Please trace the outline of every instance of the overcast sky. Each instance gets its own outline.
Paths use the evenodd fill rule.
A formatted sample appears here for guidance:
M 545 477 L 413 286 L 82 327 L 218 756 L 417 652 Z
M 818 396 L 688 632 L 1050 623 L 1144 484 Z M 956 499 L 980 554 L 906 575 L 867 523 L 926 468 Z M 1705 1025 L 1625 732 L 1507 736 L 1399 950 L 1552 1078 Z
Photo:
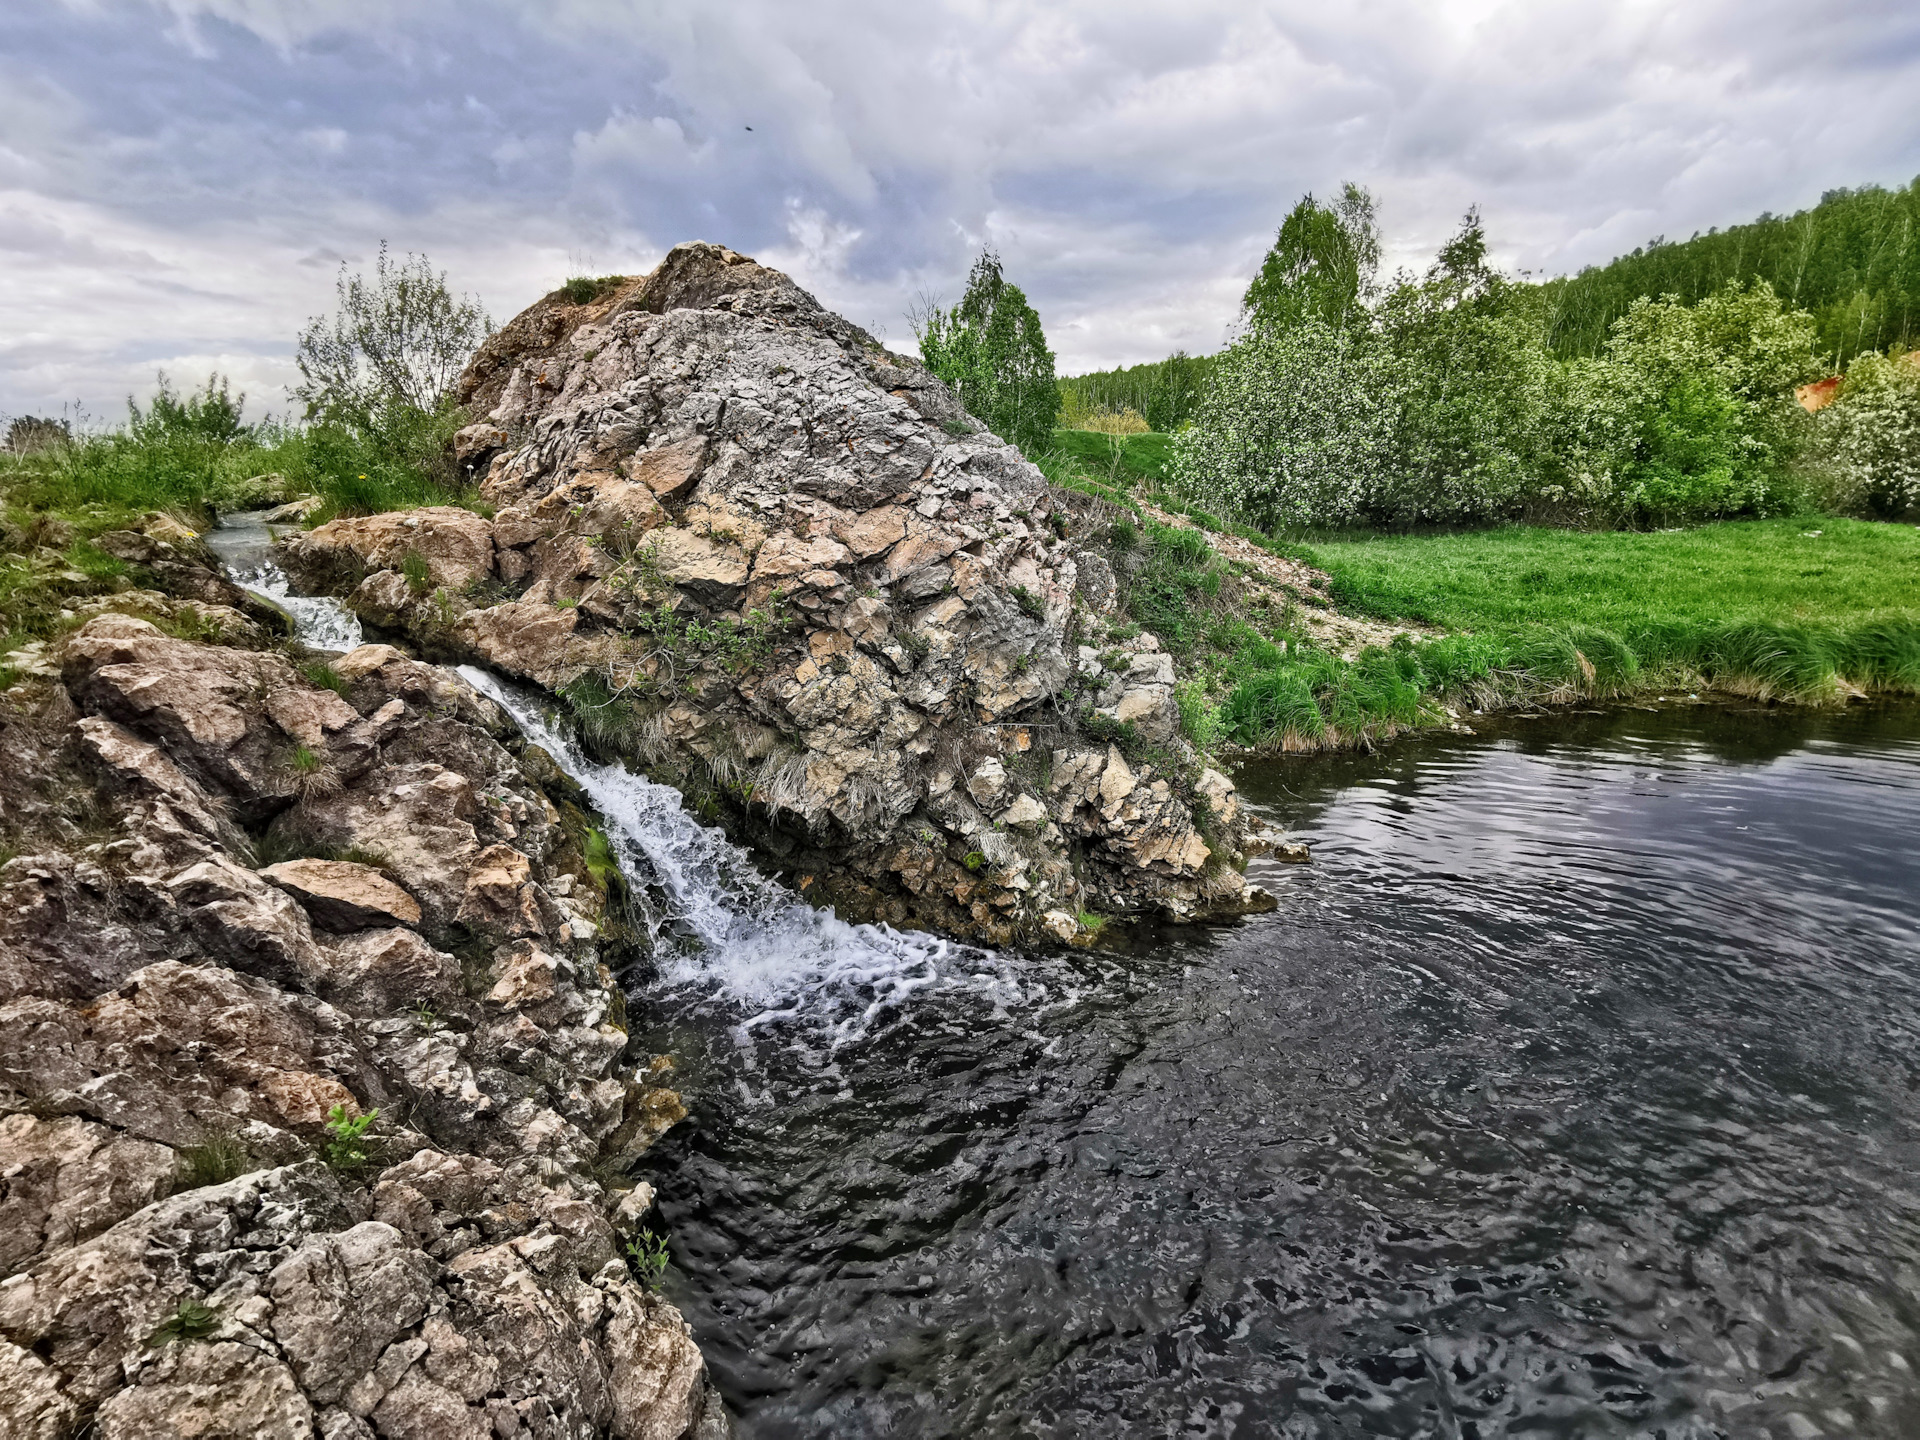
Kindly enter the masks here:
M 57 412 L 74 401 L 109 419 L 163 367 L 182 381 L 226 371 L 263 407 L 285 408 L 294 336 L 305 318 L 330 309 L 339 264 L 367 265 L 379 241 L 425 253 L 502 322 L 571 273 L 643 272 L 680 239 L 718 240 L 789 271 L 832 307 L 905 347 L 907 307 L 922 291 L 957 299 L 971 255 L 991 243 L 1038 307 L 1063 374 L 1218 347 L 1278 221 L 1299 195 L 1358 179 L 1379 196 L 1390 264 L 1422 264 L 1471 202 L 1481 204 L 1498 259 L 1546 275 L 1579 268 L 1646 241 L 1809 205 L 1830 187 L 1905 183 L 1920 172 L 1920 6 L 1908 0 L 1855 3 L 1427 3 L 1225 0 L 1009 4 L 929 0 L 11 0 L 0 33 L 0 414 Z

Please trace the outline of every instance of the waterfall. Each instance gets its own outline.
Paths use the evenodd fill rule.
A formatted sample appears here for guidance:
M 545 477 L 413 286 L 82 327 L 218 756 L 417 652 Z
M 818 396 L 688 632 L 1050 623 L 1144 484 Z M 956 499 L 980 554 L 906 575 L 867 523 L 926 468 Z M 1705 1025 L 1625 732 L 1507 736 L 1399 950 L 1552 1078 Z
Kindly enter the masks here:
M 748 856 L 717 828 L 702 825 L 686 812 L 678 792 L 614 764 L 595 763 L 532 699 L 476 667 L 461 666 L 459 675 L 512 716 L 528 740 L 541 746 L 585 790 L 607 825 L 608 837 L 635 890 L 652 896 L 648 918 L 664 983 L 754 1009 L 747 1027 L 798 1017 L 811 1028 L 825 1027 L 832 1044 L 866 1035 L 882 1017 L 953 972 L 956 980 L 999 982 L 1003 958 L 926 934 L 898 932 L 885 925 L 848 924 L 827 910 L 811 907 L 758 871 Z
M 287 612 L 293 619 L 297 638 L 313 649 L 336 652 L 351 650 L 363 643 L 360 622 L 354 614 L 333 598 L 301 596 L 290 593 L 290 581 L 277 565 L 269 560 L 248 568 L 230 572 L 236 584 Z
M 332 597 L 293 595 L 288 578 L 273 558 L 273 531 L 266 519 L 269 510 L 228 513 L 203 537 L 234 583 L 274 605 L 293 618 L 297 639 L 317 650 L 343 652 L 363 643 L 359 619 Z

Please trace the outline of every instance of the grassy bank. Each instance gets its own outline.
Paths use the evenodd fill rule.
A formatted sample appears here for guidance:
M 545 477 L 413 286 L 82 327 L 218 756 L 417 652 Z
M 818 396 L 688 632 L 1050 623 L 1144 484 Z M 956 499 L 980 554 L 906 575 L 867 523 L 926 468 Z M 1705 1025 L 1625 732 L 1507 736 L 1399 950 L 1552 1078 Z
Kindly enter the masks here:
M 473 497 L 434 478 L 447 468 L 440 457 L 459 415 L 418 416 L 408 429 L 376 439 L 337 427 L 241 426 L 236 412 L 193 400 L 136 414 L 119 430 L 81 435 L 26 454 L 0 453 L 0 655 L 58 632 L 71 598 L 112 587 L 129 568 L 90 543 L 103 532 L 136 527 L 143 516 L 163 511 L 197 531 L 210 526 L 217 512 L 264 507 L 302 495 L 319 495 L 323 504 L 309 521 L 435 504 L 470 504 Z M 12 681 L 10 671 L 0 662 L 0 689 Z
M 1862 692 L 1920 693 L 1920 531 L 1910 525 L 1818 518 L 1733 522 L 1655 533 L 1578 531 L 1527 527 L 1422 535 L 1347 534 L 1291 543 L 1251 532 L 1172 501 L 1145 466 L 1116 466 L 1104 435 L 1062 445 L 1062 431 L 1043 465 L 1055 482 L 1114 504 L 1123 620 L 1159 634 L 1197 677 L 1182 691 L 1187 730 L 1195 741 L 1295 751 L 1368 744 L 1408 728 L 1453 723 L 1470 712 L 1713 689 L 1796 703 L 1832 703 Z M 1279 600 L 1248 565 L 1223 558 L 1227 535 L 1312 565 L 1332 579 L 1324 596 L 1299 592 Z M 1409 631 L 1388 643 L 1339 645 L 1330 641 L 1325 604 L 1337 613 Z M 1154 525 L 1149 506 L 1191 519 L 1201 534 Z

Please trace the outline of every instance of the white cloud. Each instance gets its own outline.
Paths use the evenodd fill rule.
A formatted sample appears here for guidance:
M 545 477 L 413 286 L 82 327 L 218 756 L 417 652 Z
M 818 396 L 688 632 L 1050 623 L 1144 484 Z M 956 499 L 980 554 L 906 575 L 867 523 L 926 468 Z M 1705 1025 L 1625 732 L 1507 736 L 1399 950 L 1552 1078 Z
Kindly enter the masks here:
M 1571 270 L 1645 241 L 1805 205 L 1834 184 L 1904 183 L 1920 165 L 1920 10 L 1873 2 L 1818 16 L 1784 2 L 1593 0 L 1548 7 L 1505 0 L 1360 0 L 1346 7 L 1240 0 L 1063 0 L 1059 3 L 736 0 L 422 0 L 74 0 L 31 13 L 0 65 L 0 242 L 10 281 L 0 297 L 0 411 L 69 399 L 114 403 L 132 366 L 254 356 L 267 386 L 303 318 L 327 305 L 338 260 L 363 263 L 379 240 L 427 252 L 504 319 L 573 269 L 640 270 L 678 239 L 715 238 L 789 268 L 827 303 L 900 342 L 907 303 L 922 288 L 956 294 L 976 246 L 991 241 L 1040 309 L 1067 371 L 1217 346 L 1278 219 L 1301 192 L 1356 178 L 1380 195 L 1390 264 L 1422 265 L 1470 203 L 1481 203 L 1500 260 L 1542 272 Z

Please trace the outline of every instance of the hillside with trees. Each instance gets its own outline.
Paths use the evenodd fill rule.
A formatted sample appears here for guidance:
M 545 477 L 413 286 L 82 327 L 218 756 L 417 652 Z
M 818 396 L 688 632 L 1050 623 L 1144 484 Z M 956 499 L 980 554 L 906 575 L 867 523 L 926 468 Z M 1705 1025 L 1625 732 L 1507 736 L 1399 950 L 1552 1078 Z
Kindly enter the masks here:
M 1913 346 L 1920 340 L 1920 177 L 1901 190 L 1873 186 L 1829 191 L 1816 206 L 1787 216 L 1765 214 L 1751 222 L 1673 242 L 1661 238 L 1601 266 L 1545 283 L 1552 347 L 1563 357 L 1598 355 L 1605 348 L 1611 326 L 1641 297 L 1675 295 L 1689 305 L 1731 284 L 1764 281 L 1790 307 L 1808 312 L 1814 322 L 1816 350 L 1836 369 L 1864 351 Z

